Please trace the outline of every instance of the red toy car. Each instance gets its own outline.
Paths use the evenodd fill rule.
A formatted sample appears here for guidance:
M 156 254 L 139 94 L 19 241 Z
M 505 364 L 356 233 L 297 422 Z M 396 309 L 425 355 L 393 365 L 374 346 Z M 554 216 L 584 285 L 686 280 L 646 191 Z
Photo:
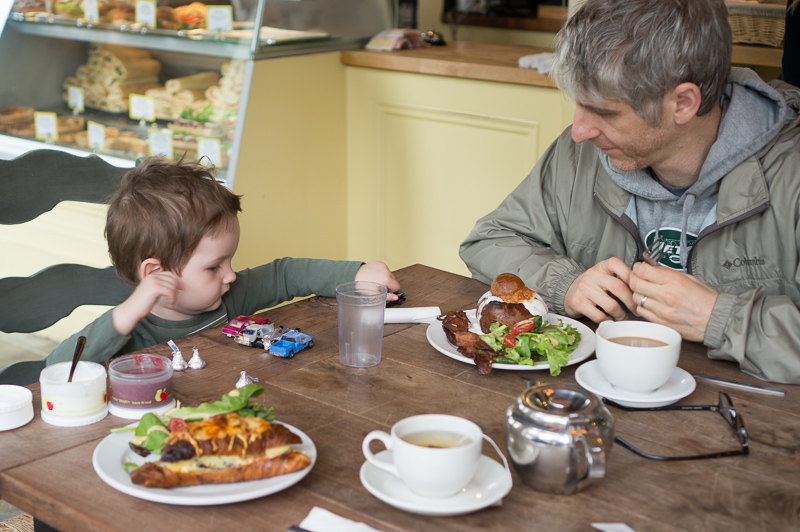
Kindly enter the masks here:
M 264 318 L 251 315 L 241 315 L 227 323 L 222 330 L 223 334 L 230 337 L 236 337 L 241 331 L 243 329 L 249 325 L 254 324 L 265 324 L 269 322 L 268 318 Z

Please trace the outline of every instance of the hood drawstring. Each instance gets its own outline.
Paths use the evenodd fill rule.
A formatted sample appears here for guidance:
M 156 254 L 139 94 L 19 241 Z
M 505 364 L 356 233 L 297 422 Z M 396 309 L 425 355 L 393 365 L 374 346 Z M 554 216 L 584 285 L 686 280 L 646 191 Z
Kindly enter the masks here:
M 685 195 L 685 201 L 683 207 L 683 222 L 681 231 L 679 256 L 681 265 L 684 271 L 686 271 L 688 256 L 687 231 L 689 217 L 693 209 L 697 195 L 687 192 Z

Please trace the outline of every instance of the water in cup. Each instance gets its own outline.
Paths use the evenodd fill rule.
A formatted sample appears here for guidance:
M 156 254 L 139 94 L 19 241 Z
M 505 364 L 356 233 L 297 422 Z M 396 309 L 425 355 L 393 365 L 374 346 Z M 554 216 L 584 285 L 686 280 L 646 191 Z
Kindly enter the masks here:
M 354 367 L 370 367 L 380 363 L 387 288 L 377 283 L 362 281 L 354 281 L 336 286 L 340 360 L 343 365 Z

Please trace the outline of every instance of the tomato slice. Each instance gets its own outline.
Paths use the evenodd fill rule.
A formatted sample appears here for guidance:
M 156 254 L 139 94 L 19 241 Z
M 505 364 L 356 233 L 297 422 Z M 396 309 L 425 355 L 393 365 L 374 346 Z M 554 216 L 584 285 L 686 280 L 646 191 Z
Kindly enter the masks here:
M 511 333 L 507 333 L 503 335 L 503 346 L 507 348 L 511 348 L 515 347 L 516 341 L 516 336 Z
M 515 335 L 522 333 L 530 332 L 535 326 L 534 320 L 525 320 L 518 323 L 511 327 L 509 333 Z

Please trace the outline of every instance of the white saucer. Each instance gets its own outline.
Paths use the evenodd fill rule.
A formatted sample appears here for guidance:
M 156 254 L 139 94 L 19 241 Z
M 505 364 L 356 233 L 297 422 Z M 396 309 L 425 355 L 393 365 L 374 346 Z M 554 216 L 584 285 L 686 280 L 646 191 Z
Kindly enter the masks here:
M 465 514 L 477 511 L 499 502 L 511 490 L 512 484 L 510 472 L 497 462 L 486 456 L 481 456 L 476 475 L 462 491 L 454 496 L 440 499 L 423 497 L 414 493 L 397 477 L 374 466 L 368 460 L 363 464 L 360 473 L 361 482 L 370 493 L 387 504 L 412 513 L 431 516 L 452 516 Z M 374 456 L 379 460 L 392 462 L 392 451 L 384 450 Z
M 667 382 L 656 390 L 649 393 L 635 393 L 625 392 L 613 387 L 600 370 L 599 362 L 595 359 L 580 366 L 575 373 L 575 377 L 579 385 L 592 392 L 627 407 L 636 408 L 653 408 L 670 405 L 689 395 L 695 390 L 696 382 L 692 375 L 680 368 L 675 369 Z

